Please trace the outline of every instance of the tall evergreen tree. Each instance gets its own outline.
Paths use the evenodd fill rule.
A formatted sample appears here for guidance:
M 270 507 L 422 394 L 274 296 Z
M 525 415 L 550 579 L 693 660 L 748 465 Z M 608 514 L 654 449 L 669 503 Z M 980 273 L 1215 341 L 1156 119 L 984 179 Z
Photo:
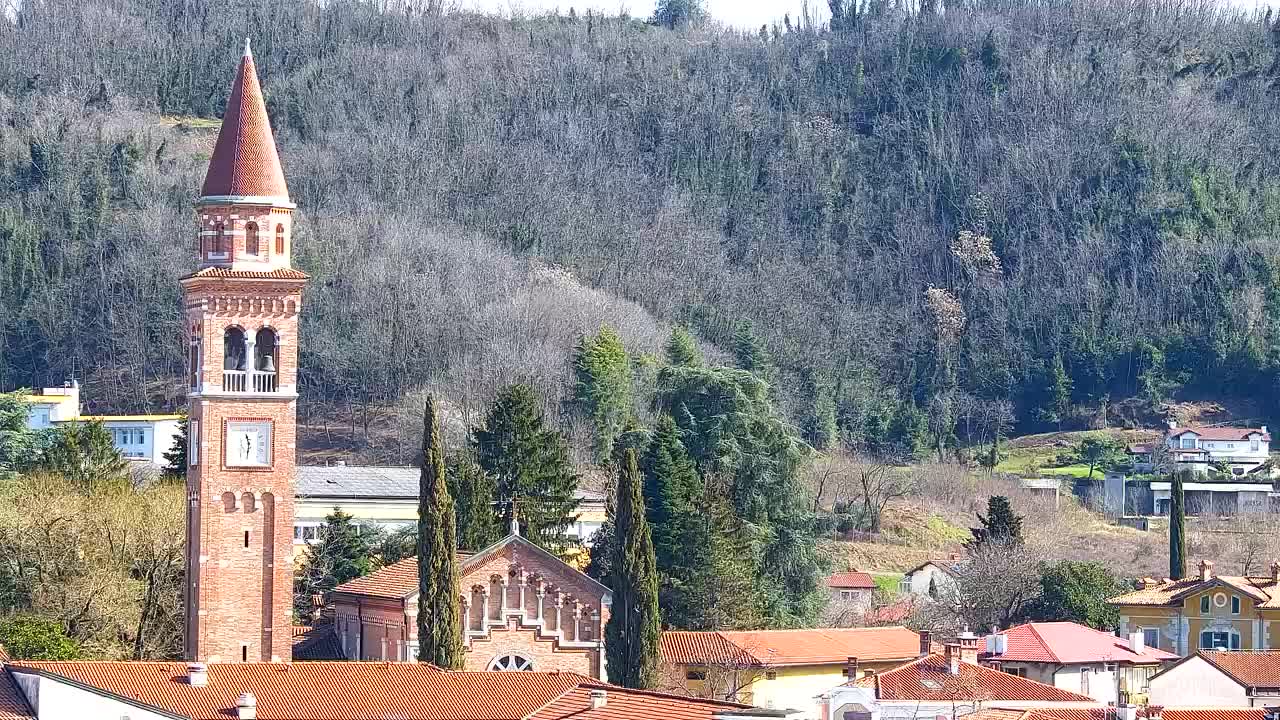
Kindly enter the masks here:
M 972 529 L 973 538 L 969 545 L 974 548 L 989 544 L 1021 545 L 1024 541 L 1021 530 L 1022 517 L 1015 514 L 1007 497 L 1003 496 L 990 496 L 988 503 L 988 511 L 986 517 L 978 513 L 978 519 L 982 527 Z
M 578 480 L 569 457 L 568 443 L 560 433 L 546 426 L 542 410 L 533 389 L 525 384 L 515 384 L 501 390 L 488 413 L 483 426 L 472 431 L 472 441 L 478 464 L 496 482 L 495 497 L 504 527 L 509 527 L 513 517 L 518 517 L 524 536 L 554 553 L 566 553 L 571 545 L 565 533 L 575 517 L 578 503 L 575 497 Z
M 1169 578 L 1179 580 L 1186 576 L 1186 522 L 1184 481 L 1189 472 L 1175 471 L 1171 477 L 1171 490 L 1169 536 Z
M 630 688 L 649 689 L 656 685 L 658 678 L 658 658 L 660 631 L 657 571 L 653 545 L 647 521 L 641 487 L 642 481 L 634 450 L 627 450 L 616 483 L 614 551 L 610 585 L 613 595 L 612 612 L 606 628 L 606 650 L 608 675 L 611 681 Z
M 57 428 L 53 433 L 52 442 L 45 452 L 42 464 L 47 470 L 62 475 L 87 495 L 104 488 L 126 486 L 129 482 L 129 464 L 115 447 L 110 434 L 101 421 L 71 422 Z
M 629 357 L 618 334 L 611 327 L 603 326 L 596 336 L 580 340 L 574 354 L 573 364 L 575 379 L 573 403 L 582 414 L 590 418 L 594 431 L 594 443 L 597 462 L 604 463 L 611 457 L 614 441 L 621 432 L 632 411 L 632 376 Z
M 772 382 L 774 369 L 773 362 L 763 343 L 755 333 L 751 324 L 745 321 L 740 323 L 733 340 L 733 350 L 736 367 L 751 372 L 761 379 L 767 382 Z
M 689 550 L 688 543 L 689 522 L 693 504 L 701 495 L 699 478 L 695 467 L 679 437 L 679 429 L 669 415 L 659 417 L 657 428 L 643 459 L 644 491 L 647 519 L 649 523 L 659 569 L 665 574 L 684 564 L 684 553 Z
M 424 444 L 419 493 L 419 511 L 417 541 L 417 556 L 419 575 L 418 627 L 419 659 L 447 669 L 462 669 L 465 655 L 462 639 L 455 511 L 446 479 L 445 454 L 433 398 L 428 395 L 424 410 Z
M 451 454 L 447 462 L 447 475 L 450 494 L 454 501 L 458 547 L 465 550 L 478 551 L 500 540 L 502 536 L 502 530 L 495 513 L 496 487 L 493 477 L 486 473 L 476 462 L 472 450 Z
M 682 326 L 677 325 L 673 329 L 665 348 L 666 359 L 669 365 L 680 367 L 694 367 L 702 364 L 703 360 L 695 340 L 688 330 Z

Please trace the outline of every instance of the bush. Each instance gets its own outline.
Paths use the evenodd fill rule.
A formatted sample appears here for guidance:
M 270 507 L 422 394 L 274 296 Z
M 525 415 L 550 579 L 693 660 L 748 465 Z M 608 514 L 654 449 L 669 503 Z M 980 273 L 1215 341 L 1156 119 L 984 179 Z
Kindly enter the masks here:
M 78 659 L 81 654 L 79 646 L 67 636 L 61 623 L 54 620 L 30 616 L 13 616 L 0 622 L 0 643 L 12 658 L 22 660 L 60 661 Z

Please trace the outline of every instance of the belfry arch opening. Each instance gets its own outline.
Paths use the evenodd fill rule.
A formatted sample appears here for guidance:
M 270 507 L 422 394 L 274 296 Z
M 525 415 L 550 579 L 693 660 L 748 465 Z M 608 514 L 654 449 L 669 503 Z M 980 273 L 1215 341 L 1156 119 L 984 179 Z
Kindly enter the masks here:
M 270 328 L 262 328 L 256 333 L 254 373 L 254 392 L 276 392 L 278 385 L 277 380 L 278 376 L 277 369 L 279 365 L 277 334 Z

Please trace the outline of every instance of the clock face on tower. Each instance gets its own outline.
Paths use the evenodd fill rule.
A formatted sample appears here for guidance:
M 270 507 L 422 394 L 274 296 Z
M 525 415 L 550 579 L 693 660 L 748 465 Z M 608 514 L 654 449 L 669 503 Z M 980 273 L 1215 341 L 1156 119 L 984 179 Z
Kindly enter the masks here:
M 271 463 L 271 437 L 272 425 L 270 421 L 228 421 L 226 427 L 224 454 L 226 467 L 269 467 Z

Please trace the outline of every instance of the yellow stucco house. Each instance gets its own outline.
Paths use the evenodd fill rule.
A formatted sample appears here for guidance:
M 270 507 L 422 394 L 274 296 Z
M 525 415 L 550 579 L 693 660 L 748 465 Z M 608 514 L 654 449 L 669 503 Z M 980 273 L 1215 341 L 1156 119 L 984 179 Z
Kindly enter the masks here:
M 838 685 L 897 667 L 931 651 L 929 633 L 918 633 L 902 626 L 869 628 L 829 628 L 745 631 L 666 631 L 661 637 L 661 691 L 714 699 L 729 699 L 770 709 L 797 711 L 802 718 L 819 717 L 818 697 Z
M 1137 590 L 1109 599 L 1120 613 L 1119 635 L 1126 638 L 1131 633 L 1142 633 L 1146 645 L 1182 655 L 1213 649 L 1240 650 L 1270 649 L 1280 645 L 1280 563 L 1272 563 L 1268 576 L 1229 576 L 1215 575 L 1212 562 L 1202 561 L 1195 576 L 1178 580 L 1144 580 Z

